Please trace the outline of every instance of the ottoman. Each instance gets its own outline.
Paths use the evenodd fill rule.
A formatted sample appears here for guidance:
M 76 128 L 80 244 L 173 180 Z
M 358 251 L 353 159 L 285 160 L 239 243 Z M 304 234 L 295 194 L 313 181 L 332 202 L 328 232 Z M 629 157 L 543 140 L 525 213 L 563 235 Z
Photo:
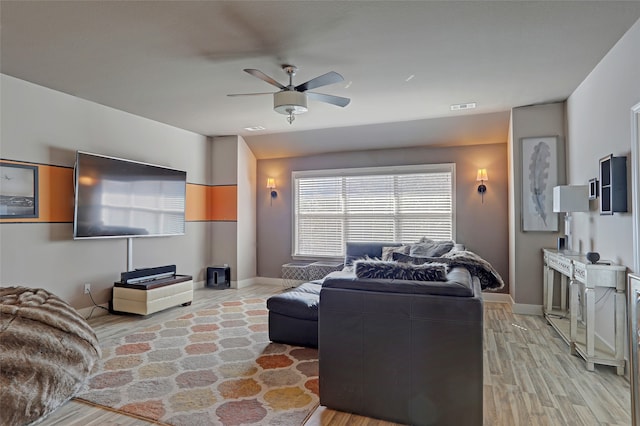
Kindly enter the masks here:
M 322 286 L 318 283 L 308 282 L 283 293 L 272 296 L 267 300 L 267 308 L 269 312 L 269 339 L 274 342 L 283 343 L 297 346 L 312 347 L 316 348 L 318 344 L 318 314 L 319 296 Z

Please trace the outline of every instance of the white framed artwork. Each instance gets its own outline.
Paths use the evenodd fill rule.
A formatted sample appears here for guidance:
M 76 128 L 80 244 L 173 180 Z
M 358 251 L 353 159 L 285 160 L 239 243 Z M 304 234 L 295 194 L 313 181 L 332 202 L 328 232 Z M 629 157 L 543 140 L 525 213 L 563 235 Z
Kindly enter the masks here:
M 553 189 L 558 183 L 558 140 L 557 136 L 548 136 L 544 137 L 530 137 L 521 139 L 522 167 L 522 231 L 543 231 L 553 232 L 558 231 L 558 214 L 553 212 Z

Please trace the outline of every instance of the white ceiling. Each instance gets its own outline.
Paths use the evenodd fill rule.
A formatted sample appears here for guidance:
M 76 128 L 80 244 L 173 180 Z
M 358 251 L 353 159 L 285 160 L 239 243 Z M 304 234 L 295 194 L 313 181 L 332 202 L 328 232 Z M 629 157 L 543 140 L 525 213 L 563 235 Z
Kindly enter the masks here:
M 640 18 L 640 1 L 245 1 L 0 1 L 1 73 L 204 135 L 241 134 L 259 159 L 326 152 L 435 144 L 442 145 L 506 142 L 511 107 L 565 100 L 625 32 Z M 272 109 L 272 96 L 226 97 L 228 93 L 271 92 L 277 89 L 241 70 L 255 67 L 286 85 L 287 79 L 280 67 L 284 62 L 299 66 L 294 85 L 333 70 L 343 75 L 346 81 L 313 90 L 353 99 L 346 109 L 310 100 L 308 113 L 298 116 L 292 125 Z M 450 104 L 477 102 L 476 110 L 450 112 Z M 262 125 L 266 130 L 252 134 L 243 128 Z

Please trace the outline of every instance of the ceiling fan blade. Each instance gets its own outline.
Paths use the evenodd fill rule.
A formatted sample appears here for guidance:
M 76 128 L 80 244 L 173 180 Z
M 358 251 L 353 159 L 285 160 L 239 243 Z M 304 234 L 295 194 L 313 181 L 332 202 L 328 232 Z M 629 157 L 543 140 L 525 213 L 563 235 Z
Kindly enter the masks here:
M 252 75 L 253 76 L 258 78 L 281 89 L 286 89 L 286 87 L 274 79 L 270 77 L 262 72 L 256 69 L 244 69 L 244 71 Z
M 344 81 L 344 79 L 341 75 L 333 71 L 327 73 L 312 79 L 295 87 L 295 90 L 302 92 L 319 87 L 339 82 Z
M 227 96 L 231 97 L 248 96 L 267 95 L 267 94 L 271 95 L 275 92 L 257 92 L 255 93 L 249 93 L 231 94 L 227 94 Z
M 348 98 L 338 96 L 319 93 L 311 92 L 305 92 L 306 95 L 311 99 L 328 103 L 338 106 L 343 107 L 347 106 L 350 102 L 350 99 Z

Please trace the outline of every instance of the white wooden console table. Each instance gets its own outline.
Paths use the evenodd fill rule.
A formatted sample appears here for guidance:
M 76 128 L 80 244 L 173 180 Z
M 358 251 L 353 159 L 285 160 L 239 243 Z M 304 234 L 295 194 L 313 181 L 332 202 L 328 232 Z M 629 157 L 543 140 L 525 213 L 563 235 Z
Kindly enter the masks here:
M 572 354 L 576 354 L 585 359 L 587 370 L 594 371 L 594 364 L 598 364 L 614 366 L 618 375 L 624 375 L 624 342 L 626 315 L 626 267 L 605 262 L 591 264 L 584 255 L 549 249 L 543 249 L 544 262 L 543 291 L 543 310 L 545 318 L 570 347 Z M 612 288 L 615 292 L 613 300 L 615 316 L 615 343 L 613 349 L 595 335 L 596 314 L 595 305 L 595 287 L 602 288 Z M 584 309 L 582 320 L 578 322 L 580 282 L 585 286 L 583 305 Z M 556 275 L 560 275 L 560 303 L 554 306 L 554 288 Z M 567 294 L 569 299 L 567 306 Z

